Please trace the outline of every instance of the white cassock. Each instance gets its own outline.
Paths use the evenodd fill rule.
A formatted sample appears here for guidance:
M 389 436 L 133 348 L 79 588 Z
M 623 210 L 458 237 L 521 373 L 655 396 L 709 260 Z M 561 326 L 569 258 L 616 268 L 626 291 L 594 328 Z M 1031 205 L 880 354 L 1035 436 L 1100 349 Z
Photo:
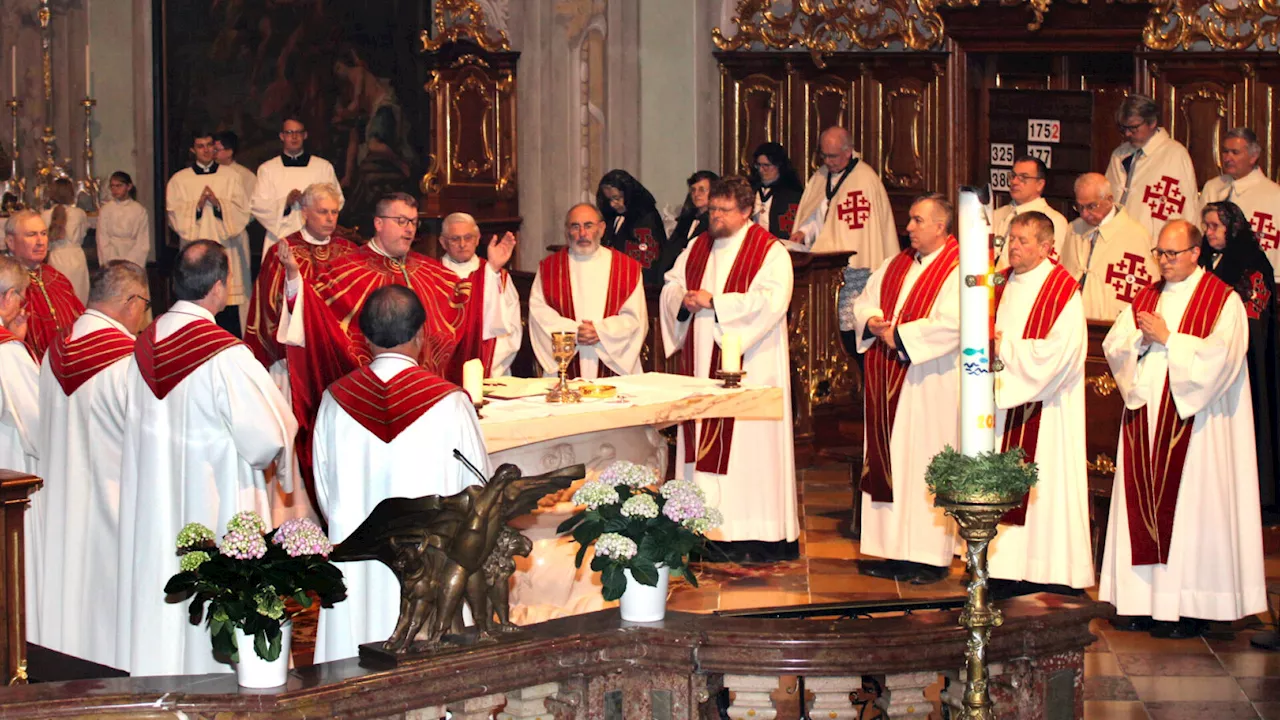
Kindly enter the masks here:
M 782 420 L 736 420 L 726 474 L 697 471 L 693 463 L 680 463 L 676 477 L 695 482 L 706 493 L 708 505 L 719 508 L 725 519 L 721 527 L 708 533 L 708 538 L 718 541 L 795 541 L 799 534 L 790 389 L 790 367 L 786 316 L 792 293 L 794 277 L 790 256 L 782 242 L 772 244 L 746 293 L 724 293 L 723 289 L 752 222 L 733 235 L 715 240 L 699 287 L 714 297 L 715 311 L 701 310 L 683 323 L 677 320 L 685 292 L 686 267 L 693 244 L 686 248 L 666 275 L 660 301 L 662 340 L 669 357 L 682 347 L 692 324 L 696 354 L 693 375 L 697 377 L 709 377 L 712 350 L 727 332 L 739 336 L 742 352 L 741 364 L 749 385 L 783 388 Z M 684 459 L 684 432 L 678 432 L 677 459 Z M 702 421 L 696 425 L 700 437 Z
M 209 167 L 213 172 L 199 175 L 192 167 L 181 169 L 170 180 L 166 189 L 166 209 L 169 227 L 178 235 L 183 246 L 200 239 L 217 241 L 227 250 L 229 258 L 228 305 L 240 306 L 245 313 L 252 290 L 246 228 L 250 218 L 248 200 L 244 195 L 240 178 L 233 172 L 214 164 Z M 197 207 L 197 202 L 206 186 L 210 188 L 221 204 L 221 210 L 216 212 L 213 204 L 207 203 L 202 209 Z
M 1160 278 L 1159 267 L 1151 253 L 1154 243 L 1144 226 L 1135 221 L 1122 206 L 1116 205 L 1099 226 L 1091 226 L 1080 217 L 1073 221 L 1062 254 L 1062 266 L 1083 284 L 1082 291 L 1083 308 L 1087 319 L 1111 322 L 1129 305 L 1140 290 Z
M 1210 180 L 1205 184 L 1200 196 L 1201 208 L 1210 202 L 1229 201 L 1237 205 L 1248 220 L 1257 238 L 1259 246 L 1266 254 L 1279 280 L 1280 270 L 1275 270 L 1280 264 L 1280 185 L 1272 181 L 1257 167 L 1251 173 L 1237 180 L 1225 174 Z
M 225 243 L 229 252 L 243 259 L 246 277 L 245 301 L 233 304 L 238 304 L 241 325 L 242 329 L 246 327 L 249 310 L 249 299 L 252 294 L 253 287 L 252 282 L 250 239 L 247 231 L 248 223 L 246 223 L 246 229 Z M 240 182 L 246 203 L 251 203 L 256 186 L 257 178 L 255 173 L 237 162 L 234 161 L 222 167 L 223 171 L 230 171 Z
M 484 323 L 482 339 L 486 341 L 493 339 L 495 343 L 489 376 L 494 377 L 509 375 L 511 365 L 521 346 L 523 331 L 518 292 L 509 275 L 505 278 L 486 263 L 483 317 Z M 460 279 L 467 279 L 478 269 L 482 259 L 476 254 L 467 263 L 456 263 L 445 253 L 441 258 L 442 264 Z
M 832 200 L 828 201 L 826 195 L 829 172 L 824 165 L 808 180 L 798 208 L 795 229 L 803 232 L 810 251 L 816 253 L 846 251 L 856 251 L 848 260 L 848 267 L 863 269 L 868 273 L 899 252 L 900 246 L 889 199 L 880 177 L 868 162 L 862 161 L 858 153 L 854 153 L 857 164 L 836 190 Z M 838 172 L 832 183 L 839 178 Z
M 111 200 L 103 204 L 99 212 L 96 234 L 99 267 L 113 260 L 121 259 L 133 262 L 141 267 L 145 267 L 152 248 L 150 218 L 146 208 L 130 197 L 122 201 Z
M 39 369 L 22 341 L 12 340 L 0 343 L 0 468 L 33 475 L 38 474 L 38 436 L 41 424 L 38 395 Z M 42 596 L 39 575 L 33 570 L 43 566 L 44 508 L 40 489 L 31 494 L 31 502 L 23 516 L 25 543 L 26 626 L 28 642 L 41 643 L 38 631 Z
M 1195 172 L 1189 154 L 1183 145 L 1169 136 L 1165 129 L 1159 128 L 1141 149 L 1136 149 L 1128 142 L 1122 144 L 1113 151 L 1106 174 L 1118 203 L 1156 239 L 1165 223 L 1175 218 L 1187 218 L 1195 225 L 1200 225 L 1199 202 Z M 1130 161 L 1129 170 L 1125 168 L 1125 160 L 1139 151 L 1141 155 Z
M 264 257 L 279 239 L 289 236 L 303 227 L 300 201 L 288 206 L 285 201 L 293 190 L 305 191 L 308 186 L 318 183 L 331 184 L 339 192 L 339 210 L 346 202 L 331 162 L 317 156 L 304 153 L 298 158 L 306 157 L 306 165 L 286 167 L 281 154 L 262 163 L 257 170 L 257 182 L 250 201 L 253 216 L 266 230 L 263 251 Z
M 83 249 L 83 242 L 89 226 L 87 214 L 77 206 L 64 206 L 66 211 L 66 232 L 64 238 L 56 242 L 50 241 L 48 249 L 48 264 L 61 272 L 70 280 L 77 296 L 82 304 L 86 302 L 90 287 L 90 280 L 86 256 Z M 47 227 L 51 227 L 53 209 L 43 210 L 42 217 Z
M 121 453 L 126 417 L 126 373 L 132 356 L 126 355 L 100 370 L 67 396 L 51 366 L 51 353 L 46 354 L 39 373 L 41 424 L 38 442 L 42 449 L 38 474 L 47 481 L 40 494 L 44 510 L 45 538 L 39 635 L 42 646 L 112 667 L 116 661 L 117 565 L 119 558 L 119 517 Z M 89 309 L 71 326 L 71 340 L 112 328 L 133 337 L 123 325 L 94 309 Z
M 336 546 L 354 531 L 383 499 L 395 497 L 417 498 L 429 495 L 450 496 L 479 483 L 475 475 L 452 455 L 455 448 L 489 478 L 492 472 L 475 411 L 465 393 L 453 392 L 442 398 L 387 444 L 350 416 L 327 390 L 319 409 L 313 447 L 316 487 L 321 509 L 329 520 L 329 537 Z M 392 571 L 377 560 L 340 563 L 347 589 L 347 599 L 321 611 L 316 639 L 315 663 L 357 656 L 360 643 L 385 641 L 392 635 L 400 612 L 401 586 Z M 375 358 L 369 367 L 385 382 L 417 363 L 410 357 L 388 352 Z
M 222 167 L 233 172 L 239 179 L 244 190 L 245 197 L 252 200 L 256 188 L 257 176 L 255 172 L 242 165 L 234 161 Z
M 239 511 L 255 511 L 265 519 L 271 515 L 264 470 L 274 462 L 289 468 L 296 426 L 291 409 L 247 346 L 236 345 L 212 356 L 183 379 L 162 399 L 158 399 L 142 376 L 134 359 L 129 364 L 127 386 L 128 421 L 125 426 L 121 483 L 117 659 L 114 666 L 137 676 L 230 672 L 230 667 L 215 660 L 207 626 L 189 624 L 188 601 L 167 604 L 163 590 L 168 578 L 179 571 L 175 545 L 178 532 L 188 523 L 199 522 L 223 537 L 228 521 Z M 157 342 L 200 318 L 213 322 L 213 314 L 193 303 L 180 301 L 155 321 Z
M 1063 215 L 1049 205 L 1043 197 L 1039 197 L 1022 204 L 1011 203 L 996 209 L 993 214 L 992 225 L 994 232 L 995 258 L 995 269 L 1000 272 L 1009 267 L 1007 243 L 1012 221 L 1017 215 L 1032 211 L 1043 213 L 1051 220 L 1054 230 L 1054 246 L 1053 253 L 1050 257 L 1055 260 L 1061 255 L 1069 229 L 1069 223 Z
M 953 270 L 944 282 L 927 317 L 897 326 L 897 333 L 911 361 L 904 380 L 890 437 L 893 502 L 874 502 L 866 492 L 861 493 L 861 553 L 869 556 L 949 567 L 955 548 L 954 523 L 934 504 L 934 499 L 925 482 L 925 471 L 931 459 L 947 445 L 958 448 L 960 348 L 959 321 L 959 270 Z M 878 338 L 865 333 L 869 319 L 883 316 L 880 307 L 881 287 L 888 261 L 871 276 L 863 293 L 853 302 L 859 352 L 865 353 Z M 911 264 L 902 286 L 894 312 L 896 318 L 926 267 L 941 255 L 941 248 Z
M 548 305 L 543 293 L 540 267 L 533 281 L 529 303 L 529 333 L 532 347 L 546 377 L 558 375 L 558 364 L 552 356 L 551 332 L 576 332 L 582 320 L 591 320 L 600 338 L 596 345 L 579 345 L 577 349 L 581 378 L 588 380 L 597 379 L 599 362 L 604 362 L 617 376 L 643 373 L 640 355 L 648 329 L 648 319 L 643 285 L 640 281 L 624 304 L 619 315 L 603 318 L 614 253 L 598 246 L 595 253 L 585 258 L 569 250 L 569 272 L 576 320 L 563 317 Z
M 1122 445 L 1118 456 L 1103 565 L 1100 574 L 1099 600 L 1114 604 L 1118 614 L 1173 621 L 1183 617 L 1229 622 L 1267 609 L 1259 492 L 1249 376 L 1245 364 L 1248 342 L 1247 319 L 1239 295 L 1231 292 L 1209 336 L 1203 339 L 1177 332 L 1194 290 L 1204 271 L 1198 267 L 1185 281 L 1166 284 L 1156 307 L 1171 330 L 1168 345 L 1144 343 L 1130 308 L 1121 313 L 1102 345 L 1127 409 L 1147 407 L 1150 432 L 1154 437 L 1157 413 L 1167 379 L 1179 418 L 1195 417 L 1179 488 L 1167 564 L 1133 566 L 1124 480 L 1125 459 Z
M 997 355 L 1004 365 L 996 377 L 996 431 L 998 449 L 1006 428 L 1007 410 L 1032 402 L 1042 402 L 1035 456 L 1040 478 L 1031 491 L 1024 526 L 1002 524 L 989 549 L 989 573 L 996 578 L 1083 588 L 1094 585 L 1089 514 L 1089 491 L 1086 466 L 1084 378 L 1087 332 L 1080 294 L 1074 292 L 1044 339 L 1023 339 L 1025 326 L 1053 264 L 1047 259 L 1028 272 L 1010 276 L 996 313 L 996 330 L 1003 334 Z

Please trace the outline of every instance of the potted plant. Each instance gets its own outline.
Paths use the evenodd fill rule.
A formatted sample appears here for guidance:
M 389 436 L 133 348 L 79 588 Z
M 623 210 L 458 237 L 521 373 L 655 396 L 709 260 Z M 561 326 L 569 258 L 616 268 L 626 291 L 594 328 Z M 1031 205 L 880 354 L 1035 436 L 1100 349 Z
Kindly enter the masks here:
M 246 687 L 275 687 L 284 684 L 287 676 L 292 616 L 287 615 L 284 599 L 289 596 L 305 609 L 311 606 L 313 592 L 325 608 L 344 598 L 346 591 L 341 572 L 327 558 L 333 548 L 324 532 L 309 519 L 291 519 L 270 533 L 264 520 L 254 512 L 240 512 L 232 518 L 219 546 L 212 530 L 198 523 L 186 524 L 177 537 L 180 571 L 167 581 L 165 593 L 192 597 L 190 616 L 193 624 L 199 624 L 206 615 L 215 653 L 228 656 L 236 665 L 239 684 Z
M 604 600 L 620 600 L 622 619 L 637 622 L 653 622 L 664 618 L 669 575 L 685 576 L 696 588 L 696 579 L 687 567 L 689 552 L 705 545 L 705 532 L 720 525 L 723 520 L 719 510 L 707 506 L 704 493 L 692 482 L 676 480 L 658 486 L 660 478 L 654 469 L 626 461 L 616 461 L 574 493 L 573 502 L 583 507 L 558 527 L 560 533 L 570 532 L 579 546 L 575 563 L 580 568 L 589 546 L 594 545 L 595 551 L 590 568 L 601 573 Z
M 971 456 L 963 455 L 949 445 L 933 457 L 926 471 L 926 484 L 937 497 L 937 505 L 962 504 L 1002 504 L 1019 502 L 1037 482 L 1038 472 L 1036 464 L 1025 462 L 1025 454 L 1020 446 L 1005 452 L 989 452 Z

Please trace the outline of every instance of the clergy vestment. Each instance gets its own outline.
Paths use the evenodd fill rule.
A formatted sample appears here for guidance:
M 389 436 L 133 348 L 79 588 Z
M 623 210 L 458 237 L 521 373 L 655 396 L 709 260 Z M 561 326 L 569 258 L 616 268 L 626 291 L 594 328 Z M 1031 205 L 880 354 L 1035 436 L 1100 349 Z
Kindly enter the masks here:
M 908 248 L 887 262 L 871 276 L 863 293 L 853 302 L 857 351 L 866 354 L 864 406 L 864 462 L 859 500 L 862 504 L 861 550 L 865 555 L 949 567 L 955 548 L 954 525 L 935 504 L 925 481 L 925 471 L 932 458 L 946 446 L 958 447 L 958 418 L 960 355 L 958 245 L 954 237 L 925 257 Z M 867 329 L 869 320 L 879 317 L 893 321 L 899 350 L 893 350 Z M 986 358 L 966 359 L 966 372 L 987 372 Z
M 1274 270 L 1280 263 L 1280 185 L 1272 181 L 1258 168 L 1254 168 L 1251 173 L 1240 179 L 1234 179 L 1224 174 L 1210 180 L 1205 185 L 1200 196 L 1201 209 L 1210 202 L 1231 201 L 1240 208 L 1252 227 L 1259 246 L 1265 253 L 1276 275 L 1276 279 L 1280 279 L 1280 271 Z
M 794 229 L 805 232 L 805 242 L 810 251 L 817 253 L 828 252 L 853 251 L 857 253 L 849 258 L 848 267 L 864 270 L 866 275 L 899 252 L 900 245 L 888 196 L 880 178 L 871 166 L 855 152 L 848 168 L 831 176 L 824 165 L 809 179 L 798 206 Z
M 471 359 L 481 359 L 485 377 L 509 376 L 511 365 L 521 346 L 523 330 L 518 293 L 506 269 L 494 271 L 487 261 L 475 254 L 467 263 L 456 263 L 445 253 L 440 262 L 460 280 L 470 280 L 471 292 L 463 322 L 464 329 L 460 336 L 469 340 L 465 346 L 460 344 L 453 355 L 447 377 L 462 378 L 462 364 Z M 499 291 L 491 294 L 492 289 Z
M 1144 290 L 1118 318 L 1102 345 L 1125 405 L 1098 599 L 1113 603 L 1120 615 L 1150 616 L 1163 622 L 1186 618 L 1232 621 L 1267 609 L 1259 497 L 1249 380 L 1245 367 L 1247 344 L 1246 316 L 1240 299 L 1226 284 L 1199 268 L 1181 282 L 1163 282 Z M 1134 318 L 1143 310 L 1161 313 L 1171 332 L 1165 344 L 1145 342 Z
M 990 548 L 989 570 L 994 578 L 1085 588 L 1094 584 L 1089 515 L 1089 493 L 1085 450 L 1084 365 L 1087 346 L 1086 322 L 1076 280 L 1064 268 L 1047 259 L 1021 275 L 1006 270 L 1006 284 L 997 287 L 996 330 L 1003 334 L 996 355 L 1004 363 L 996 378 L 996 432 L 1002 452 L 1021 446 L 1028 461 L 1037 463 L 1040 477 L 1021 506 L 1008 514 Z
M 1053 251 L 1049 258 L 1056 261 L 1061 255 L 1069 229 L 1068 220 L 1060 213 L 1051 207 L 1043 197 L 1039 197 L 1022 204 L 1012 203 L 1002 206 L 994 211 L 992 221 L 994 235 L 995 269 L 1000 272 L 1009 267 L 1007 243 L 1013 219 L 1018 215 L 1032 211 L 1040 212 L 1048 217 L 1053 224 L 1054 234 Z
M 174 540 L 183 526 L 198 521 L 221 537 L 235 512 L 254 511 L 264 518 L 271 516 L 264 471 L 273 463 L 288 469 L 296 425 L 290 409 L 269 375 L 244 344 L 214 324 L 212 313 L 193 303 L 179 300 L 140 335 L 128 371 L 126 394 L 128 417 L 125 425 L 121 476 L 119 581 L 116 662 L 112 664 L 137 676 L 225 672 L 229 668 L 214 659 L 207 626 L 189 623 L 188 603 L 167 604 L 163 585 L 179 569 Z
M 40 411 L 38 396 L 39 369 L 31 351 L 4 327 L 0 325 L 0 468 L 34 475 L 38 474 Z M 34 570 L 43 566 L 44 510 L 40 489 L 32 494 L 30 504 L 23 515 L 25 542 L 25 598 L 27 637 L 29 642 L 40 643 L 39 622 L 42 597 L 40 575 Z
M 69 279 L 81 304 L 87 301 L 90 288 L 90 278 L 86 256 L 82 246 L 89 226 L 88 217 L 84 211 L 73 205 L 65 205 L 66 220 L 63 237 L 56 241 L 50 236 L 47 262 Z M 53 207 L 43 211 L 41 215 L 47 227 L 52 228 Z
M 565 248 L 544 259 L 540 264 L 532 285 L 529 306 L 529 324 L 531 345 L 546 377 L 558 375 L 558 364 L 553 357 L 551 332 L 577 332 L 582 321 L 591 320 L 600 340 L 594 345 L 578 345 L 576 355 L 569 365 L 568 376 L 591 380 L 618 375 L 643 373 L 640 355 L 648 329 L 648 319 L 640 265 L 619 251 L 601 246 L 588 258 L 578 255 Z
M 165 201 L 169 227 L 178 235 L 183 247 L 192 242 L 203 239 L 216 241 L 226 249 L 229 261 L 229 274 L 227 279 L 228 305 L 239 306 L 243 328 L 245 311 L 252 288 L 247 236 L 245 229 L 250 219 L 249 206 L 240 178 L 233 172 L 215 163 L 206 168 L 196 164 L 176 172 L 167 184 Z M 198 203 L 205 187 L 211 188 L 222 207 L 216 207 L 210 202 L 199 208 Z
M 71 332 L 57 337 L 43 360 L 39 375 L 40 427 L 37 444 L 41 449 L 38 473 L 46 482 L 39 494 L 44 523 L 43 562 L 37 569 L 42 590 L 37 632 L 42 646 L 111 667 L 116 661 L 116 619 L 121 454 L 126 416 L 126 373 L 136 340 L 121 323 L 91 308 L 74 323 Z
M 780 187 L 777 182 L 770 186 L 761 185 L 755 189 L 755 203 L 751 220 L 783 241 L 788 240 L 796 222 L 803 190 L 797 187 Z
M 606 225 L 606 232 L 602 240 L 602 245 L 623 253 L 638 263 L 643 271 L 643 280 L 646 285 L 656 286 L 662 283 L 661 257 L 667 245 L 674 238 L 669 238 L 661 214 L 651 204 L 646 207 L 629 207 L 624 215 L 616 215 L 611 206 L 603 211 Z M 646 189 L 642 194 L 653 200 Z
M 1062 266 L 1080 282 L 1084 312 L 1087 319 L 1111 322 L 1130 304 L 1139 291 L 1156 281 L 1160 276 L 1158 265 L 1151 253 L 1153 242 L 1145 227 L 1134 219 L 1123 206 L 1116 205 L 1098 226 L 1092 226 L 1079 217 L 1073 221 L 1062 254 Z
M 278 240 L 299 231 L 304 226 L 300 202 L 285 204 L 292 190 L 305 191 L 308 186 L 319 183 L 331 184 L 339 192 L 339 210 L 344 206 L 345 199 L 331 162 L 303 151 L 297 158 L 282 154 L 263 162 L 257 169 L 257 182 L 249 202 L 253 216 L 266 230 L 263 252 L 265 257 Z
M 70 329 L 75 321 L 84 311 L 84 306 L 76 295 L 72 284 L 62 273 L 47 264 L 42 263 L 34 270 L 28 270 L 30 282 L 26 292 L 28 327 L 25 342 L 38 362 L 43 358 L 46 350 L 58 334 Z
M 145 267 L 152 248 L 150 221 L 147 209 L 131 197 L 121 201 L 111 200 L 103 204 L 100 210 L 96 232 L 99 267 L 117 259 L 132 261 L 140 267 Z
M 346 539 L 382 500 L 393 497 L 451 496 L 481 480 L 453 455 L 455 448 L 488 478 L 493 474 L 471 399 L 458 387 L 419 367 L 411 357 L 386 352 L 362 368 L 339 380 L 325 392 L 318 419 L 314 446 L 316 475 L 321 507 L 329 519 L 329 536 L 335 545 Z M 360 643 L 385 641 L 392 635 L 400 612 L 401 586 L 390 569 L 377 560 L 341 563 L 348 597 L 333 607 L 321 609 L 316 639 L 315 662 L 322 662 L 357 656 Z
M 783 389 L 783 407 L 781 420 L 736 420 L 732 418 L 708 418 L 683 424 L 677 438 L 678 478 L 695 482 L 706 493 L 708 505 L 720 508 L 725 520 L 720 528 L 707 533 L 710 540 L 733 541 L 795 542 L 799 535 L 790 391 L 790 370 L 786 316 L 794 280 L 790 256 L 783 245 L 764 229 L 750 222 L 731 236 L 714 240 L 705 232 L 690 245 L 667 274 L 660 302 L 662 338 L 668 356 L 682 350 L 681 374 L 709 378 L 720 368 L 720 344 L 725 334 L 737 335 L 741 344 L 741 367 L 749 384 Z M 681 320 L 682 301 L 687 290 L 705 290 L 713 296 L 714 310 L 701 310 Z
M 1118 204 L 1123 206 L 1135 220 L 1145 228 L 1152 239 L 1158 238 L 1160 231 L 1169 220 L 1187 217 L 1192 224 L 1199 225 L 1200 210 L 1195 171 L 1186 148 L 1172 137 L 1161 127 L 1155 133 L 1142 148 L 1136 148 L 1126 141 L 1113 151 L 1106 174 Z

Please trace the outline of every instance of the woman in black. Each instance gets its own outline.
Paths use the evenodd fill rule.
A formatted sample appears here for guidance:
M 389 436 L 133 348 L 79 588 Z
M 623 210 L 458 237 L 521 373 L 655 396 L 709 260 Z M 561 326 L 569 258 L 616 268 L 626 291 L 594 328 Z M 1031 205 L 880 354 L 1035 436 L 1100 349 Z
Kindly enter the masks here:
M 600 181 L 597 192 L 597 206 L 604 218 L 606 229 L 603 244 L 626 254 L 636 260 L 643 269 L 643 280 L 646 285 L 661 287 L 663 273 L 658 260 L 667 239 L 664 225 L 652 194 L 625 170 L 616 169 L 608 172 Z
M 752 217 L 753 221 L 779 238 L 786 240 L 790 237 L 798 208 L 804 188 L 783 147 L 779 143 L 768 142 L 758 146 L 752 156 L 753 160 L 749 177 L 752 186 L 756 193 L 755 206 Z
M 692 174 L 686 181 L 689 191 L 677 219 L 676 225 L 663 249 L 660 261 L 660 271 L 664 274 L 673 267 L 681 252 L 699 235 L 709 228 L 708 204 L 711 184 L 720 178 L 713 171 L 701 170 Z

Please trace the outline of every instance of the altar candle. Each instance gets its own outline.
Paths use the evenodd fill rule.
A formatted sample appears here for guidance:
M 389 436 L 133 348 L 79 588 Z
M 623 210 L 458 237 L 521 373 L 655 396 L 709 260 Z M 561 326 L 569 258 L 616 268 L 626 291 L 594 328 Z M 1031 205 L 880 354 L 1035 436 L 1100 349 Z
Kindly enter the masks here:
M 16 51 L 16 44 L 11 47 L 11 97 L 17 98 L 17 74 Z
M 960 377 L 960 451 L 967 456 L 992 451 L 995 445 L 994 422 L 995 409 L 993 364 L 995 360 L 991 344 L 991 324 L 994 290 L 988 214 L 975 189 L 962 187 L 959 196 L 959 214 L 960 333 L 962 373 Z
M 472 359 L 465 362 L 463 366 L 463 388 L 471 398 L 473 404 L 478 404 L 482 401 L 483 395 L 483 377 L 484 371 L 482 362 L 478 359 Z
M 726 334 L 721 337 L 721 369 L 727 373 L 741 371 L 741 338 L 735 334 Z
M 89 44 L 86 42 L 85 51 L 85 93 L 86 97 L 91 97 L 90 86 L 91 73 L 90 48 Z

